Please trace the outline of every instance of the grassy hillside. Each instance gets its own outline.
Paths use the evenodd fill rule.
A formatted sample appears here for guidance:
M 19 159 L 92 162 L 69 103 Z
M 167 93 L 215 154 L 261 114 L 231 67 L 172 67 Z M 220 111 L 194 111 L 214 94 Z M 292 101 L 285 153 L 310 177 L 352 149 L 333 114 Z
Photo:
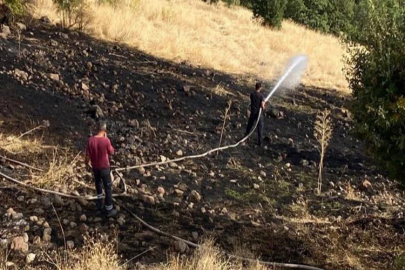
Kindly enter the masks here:
M 309 67 L 303 81 L 306 85 L 347 91 L 348 87 L 342 70 L 343 66 L 342 59 L 344 51 L 337 38 L 310 30 L 290 22 L 284 22 L 282 30 L 278 31 L 263 27 L 252 19 L 251 11 L 240 7 L 228 7 L 222 4 L 214 5 L 208 5 L 199 0 L 131 0 L 127 0 L 111 5 L 88 2 L 86 21 L 86 31 L 98 38 L 126 43 L 152 55 L 177 62 L 186 61 L 194 65 L 234 74 L 247 75 L 251 78 L 260 78 L 264 80 L 271 80 L 276 78 L 286 61 L 292 56 L 298 54 L 307 54 L 309 58 Z M 35 8 L 35 15 L 39 17 L 45 15 L 49 17 L 55 24 L 61 19 L 51 0 L 37 0 Z

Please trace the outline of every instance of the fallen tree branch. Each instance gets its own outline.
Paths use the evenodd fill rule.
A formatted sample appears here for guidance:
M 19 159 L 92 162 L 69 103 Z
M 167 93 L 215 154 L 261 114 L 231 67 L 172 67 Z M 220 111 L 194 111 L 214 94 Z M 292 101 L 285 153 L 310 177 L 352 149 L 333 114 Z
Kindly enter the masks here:
M 25 163 L 12 159 L 2 156 L 0 156 L 0 158 L 1 158 L 10 162 L 26 167 L 31 169 L 34 170 L 41 172 L 43 172 L 43 170 L 29 165 Z
M 49 122 L 45 121 L 47 122 L 44 122 L 44 125 L 41 125 L 34 128 L 20 135 L 17 139 L 17 140 L 22 138 L 22 137 L 31 133 L 35 131 L 36 130 L 49 127 Z

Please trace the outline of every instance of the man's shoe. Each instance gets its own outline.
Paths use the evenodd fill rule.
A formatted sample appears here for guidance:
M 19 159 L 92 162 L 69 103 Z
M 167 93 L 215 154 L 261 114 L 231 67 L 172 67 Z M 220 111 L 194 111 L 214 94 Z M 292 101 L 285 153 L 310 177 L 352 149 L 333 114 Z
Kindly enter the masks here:
M 106 217 L 108 217 L 109 218 L 114 216 L 117 215 L 117 210 L 113 209 L 109 210 L 106 210 Z

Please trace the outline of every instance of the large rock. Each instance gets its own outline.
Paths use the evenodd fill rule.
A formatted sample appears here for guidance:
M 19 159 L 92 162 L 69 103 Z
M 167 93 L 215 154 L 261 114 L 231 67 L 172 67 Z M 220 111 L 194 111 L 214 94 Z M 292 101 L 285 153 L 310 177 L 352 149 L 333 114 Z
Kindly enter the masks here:
M 28 252 L 28 248 L 29 248 L 27 243 L 25 242 L 23 237 L 22 236 L 18 236 L 18 237 L 13 238 L 11 245 L 11 248 L 12 250 L 21 251 L 25 253 Z

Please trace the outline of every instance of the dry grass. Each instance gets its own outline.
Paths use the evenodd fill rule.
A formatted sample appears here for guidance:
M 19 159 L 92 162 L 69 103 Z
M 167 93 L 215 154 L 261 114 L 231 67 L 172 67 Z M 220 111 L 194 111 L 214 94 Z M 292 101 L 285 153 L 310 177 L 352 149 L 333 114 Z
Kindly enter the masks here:
M 0 133 L 0 150 L 2 150 L 11 154 L 30 154 L 42 152 L 44 148 L 44 146 L 41 139 L 36 138 L 32 139 L 28 139 L 22 138 L 12 135 L 8 136 L 2 133 Z
M 174 255 L 170 257 L 168 264 L 159 269 L 166 270 L 240 270 L 244 269 L 249 270 L 263 270 L 268 268 L 263 266 L 258 263 L 253 263 L 247 266 L 244 266 L 240 263 L 233 262 L 226 258 L 220 250 L 214 246 L 213 240 L 207 240 L 203 245 L 194 252 L 193 256 L 189 257 L 180 257 Z
M 36 186 L 40 187 L 49 188 L 57 188 L 66 187 L 70 179 L 74 178 L 74 170 L 75 164 L 80 156 L 78 155 L 72 159 L 68 152 L 69 151 L 64 151 L 55 149 L 53 152 L 52 157 L 49 161 L 49 166 L 48 170 L 43 173 L 32 174 L 32 179 L 30 182 Z
M 120 266 L 119 258 L 116 252 L 116 246 L 114 243 L 101 241 L 94 238 L 85 238 L 85 245 L 79 250 L 68 251 L 67 253 L 61 254 L 58 253 L 54 254 L 47 255 L 48 262 L 52 264 L 59 270 L 108 270 L 115 269 L 113 270 L 127 269 Z
M 358 195 L 355 190 L 350 183 L 351 182 L 347 182 L 346 184 L 345 191 L 345 199 L 350 200 L 358 201 L 362 201 L 362 200 Z
M 309 63 L 307 71 L 303 78 L 303 82 L 307 85 L 348 91 L 348 85 L 342 71 L 342 57 L 345 52 L 337 38 L 310 30 L 289 21 L 284 21 L 282 30 L 278 31 L 263 27 L 253 19 L 251 11 L 241 7 L 228 7 L 224 4 L 208 5 L 200 0 L 116 0 L 114 5 L 100 4 L 93 2 L 88 3 L 90 11 L 87 25 L 85 30 L 98 38 L 125 43 L 149 54 L 176 62 L 187 61 L 194 65 L 239 75 L 248 75 L 247 79 L 257 77 L 264 80 L 272 80 L 278 77 L 288 59 L 294 55 L 305 54 L 309 56 Z M 60 17 L 52 3 L 52 0 L 37 0 L 34 11 L 36 18 L 46 14 L 54 23 L 60 21 Z

